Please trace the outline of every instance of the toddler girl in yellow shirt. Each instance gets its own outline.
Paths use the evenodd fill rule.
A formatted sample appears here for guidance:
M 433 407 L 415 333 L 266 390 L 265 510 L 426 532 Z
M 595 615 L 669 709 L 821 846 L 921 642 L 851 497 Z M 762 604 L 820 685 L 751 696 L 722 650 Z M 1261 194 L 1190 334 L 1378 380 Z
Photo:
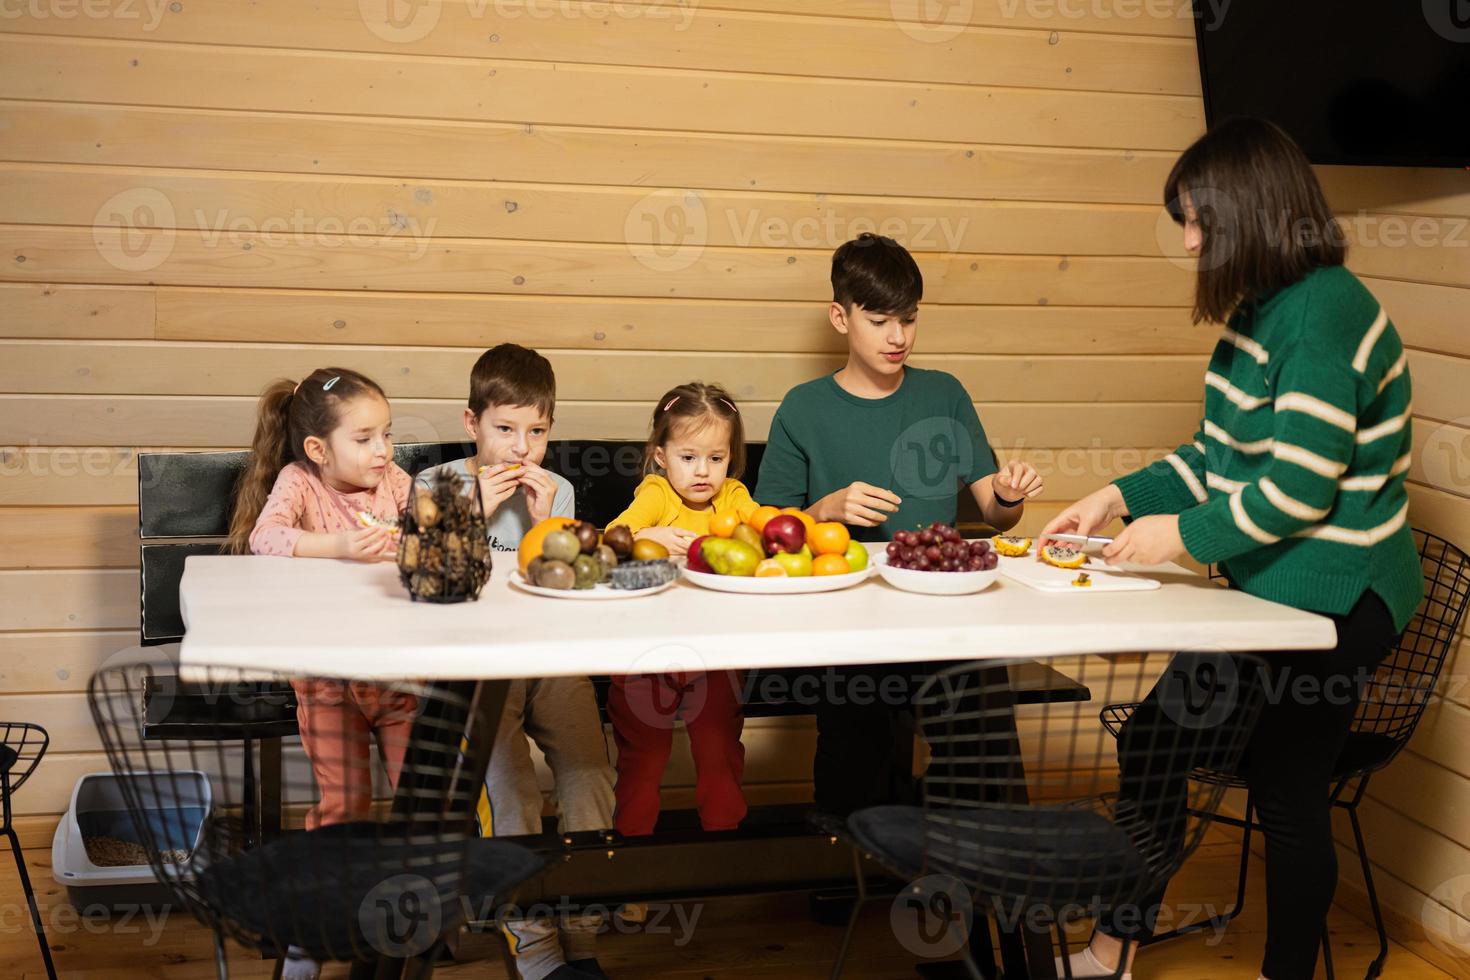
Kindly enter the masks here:
M 665 545 L 673 556 L 686 554 L 691 541 L 710 532 L 710 518 L 717 514 L 735 513 L 743 523 L 758 507 L 741 479 L 746 455 L 741 417 L 732 397 L 720 386 L 696 382 L 676 387 L 665 394 L 654 411 L 650 436 L 644 451 L 644 478 L 635 492 L 634 501 L 608 526 L 625 525 L 639 538 L 649 538 Z
M 696 803 L 704 830 L 724 830 L 736 828 L 747 812 L 741 788 L 743 769 L 741 678 L 736 671 L 615 676 L 607 705 L 618 748 L 615 827 L 626 836 L 652 833 L 660 810 L 660 784 L 670 753 L 675 718 L 684 719 L 696 768 Z M 628 508 L 608 525 L 625 525 L 639 538 L 650 538 L 667 546 L 671 554 L 686 554 L 691 541 L 709 533 L 711 517 L 733 512 L 743 522 L 758 508 L 740 479 L 746 459 L 741 415 L 729 394 L 718 386 L 691 382 L 668 391 L 656 406 L 645 454 L 645 476 Z

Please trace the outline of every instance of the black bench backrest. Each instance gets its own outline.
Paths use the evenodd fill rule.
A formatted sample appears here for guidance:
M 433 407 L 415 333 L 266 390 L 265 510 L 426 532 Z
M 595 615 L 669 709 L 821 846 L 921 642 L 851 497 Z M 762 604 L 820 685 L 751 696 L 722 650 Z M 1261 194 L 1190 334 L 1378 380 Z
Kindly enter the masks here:
M 178 589 L 186 556 L 219 553 L 227 534 L 236 483 L 248 460 L 248 451 L 188 453 L 145 453 L 138 456 L 142 642 L 147 645 L 177 641 L 185 632 L 179 612 Z M 573 484 L 577 516 L 603 527 L 627 506 L 642 475 L 643 442 L 560 440 L 549 443 L 544 465 Z M 474 454 L 474 443 L 413 443 L 394 446 L 395 462 L 411 474 Z M 747 447 L 746 483 L 753 485 L 765 444 L 751 442 Z

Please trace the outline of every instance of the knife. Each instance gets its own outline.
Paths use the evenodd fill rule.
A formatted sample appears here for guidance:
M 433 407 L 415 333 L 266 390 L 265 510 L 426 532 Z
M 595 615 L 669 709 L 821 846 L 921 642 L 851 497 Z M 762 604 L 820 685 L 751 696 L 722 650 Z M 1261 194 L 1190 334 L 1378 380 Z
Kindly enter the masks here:
M 1043 536 L 1048 540 L 1081 545 L 1085 547 L 1090 546 L 1103 547 L 1112 543 L 1114 539 L 1110 537 L 1088 536 L 1060 533 L 1055 533 Z

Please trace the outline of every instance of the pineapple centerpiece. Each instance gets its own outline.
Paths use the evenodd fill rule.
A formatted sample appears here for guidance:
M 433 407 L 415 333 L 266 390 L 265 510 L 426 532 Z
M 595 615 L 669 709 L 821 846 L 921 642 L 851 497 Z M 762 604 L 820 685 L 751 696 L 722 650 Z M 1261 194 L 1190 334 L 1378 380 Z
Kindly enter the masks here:
M 409 505 L 400 516 L 401 533 L 397 559 L 401 580 L 414 601 L 451 603 L 477 599 L 492 570 L 486 523 L 482 510 L 477 482 L 473 494 L 465 493 L 465 479 L 452 472 L 440 472 L 431 484 L 415 483 Z

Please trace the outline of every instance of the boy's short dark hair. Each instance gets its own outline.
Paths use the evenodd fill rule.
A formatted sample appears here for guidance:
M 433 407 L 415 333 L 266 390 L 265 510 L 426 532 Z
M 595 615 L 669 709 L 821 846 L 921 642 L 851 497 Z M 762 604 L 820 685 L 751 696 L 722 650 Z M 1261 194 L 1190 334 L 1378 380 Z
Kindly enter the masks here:
M 554 373 L 550 362 L 536 351 L 515 344 L 504 343 L 487 350 L 479 357 L 471 371 L 468 407 L 477 417 L 492 405 L 531 406 L 545 412 L 549 419 L 554 413 L 556 390 Z
M 893 239 L 872 233 L 865 233 L 839 247 L 833 255 L 831 275 L 834 301 L 846 308 L 855 304 L 871 312 L 903 316 L 916 312 L 923 293 L 923 279 L 918 266 L 908 251 Z

